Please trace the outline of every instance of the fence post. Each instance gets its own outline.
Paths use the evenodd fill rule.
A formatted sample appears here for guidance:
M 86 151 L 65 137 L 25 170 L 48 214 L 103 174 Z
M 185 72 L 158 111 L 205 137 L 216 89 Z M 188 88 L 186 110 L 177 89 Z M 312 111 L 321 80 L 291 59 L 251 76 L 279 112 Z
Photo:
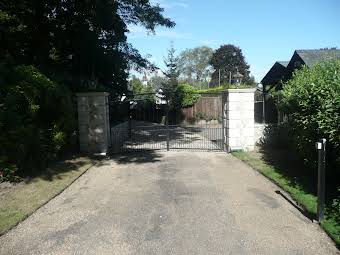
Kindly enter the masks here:
M 318 152 L 318 189 L 317 210 L 317 214 L 318 222 L 321 223 L 321 222 L 324 218 L 325 196 L 325 174 L 326 154 L 326 139 L 320 139 L 319 142 L 316 142 L 316 148 Z
M 263 85 L 264 87 L 263 88 L 262 99 L 263 97 L 262 101 L 263 99 L 262 110 L 262 123 L 265 124 L 266 122 L 266 97 L 265 86 Z
M 167 135 L 166 139 L 167 139 L 166 141 L 167 151 L 171 150 L 170 149 L 170 137 L 169 122 L 169 102 L 167 99 L 166 112 L 166 131 L 167 129 L 166 135 Z
M 132 136 L 132 116 L 131 105 L 131 101 L 128 101 L 128 137 L 131 138 Z

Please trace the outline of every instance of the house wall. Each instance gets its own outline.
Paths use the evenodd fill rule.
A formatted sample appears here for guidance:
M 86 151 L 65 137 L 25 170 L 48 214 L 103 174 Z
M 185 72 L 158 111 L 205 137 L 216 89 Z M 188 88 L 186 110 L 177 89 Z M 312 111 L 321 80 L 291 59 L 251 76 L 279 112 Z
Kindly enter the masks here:
M 304 62 L 299 55 L 295 52 L 294 53 L 288 65 L 287 66 L 284 78 L 284 79 L 282 80 L 287 81 L 292 78 L 293 74 L 293 72 L 297 69 L 301 68 L 305 63 Z

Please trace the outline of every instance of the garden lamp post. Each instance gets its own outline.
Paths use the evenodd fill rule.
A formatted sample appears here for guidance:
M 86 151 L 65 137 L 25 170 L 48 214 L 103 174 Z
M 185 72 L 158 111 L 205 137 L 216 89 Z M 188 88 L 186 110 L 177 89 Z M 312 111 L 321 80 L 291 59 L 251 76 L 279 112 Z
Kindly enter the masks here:
M 242 82 L 243 75 L 237 70 L 237 71 L 233 76 L 234 84 L 235 82 L 236 86 L 239 86 Z

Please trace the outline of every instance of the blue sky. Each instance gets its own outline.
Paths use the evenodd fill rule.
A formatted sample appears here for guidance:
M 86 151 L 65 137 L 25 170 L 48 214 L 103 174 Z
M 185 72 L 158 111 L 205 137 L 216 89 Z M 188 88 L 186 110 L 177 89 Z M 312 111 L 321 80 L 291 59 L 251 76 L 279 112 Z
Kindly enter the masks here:
M 176 27 L 171 29 L 158 28 L 155 35 L 148 35 L 142 27 L 131 26 L 128 39 L 140 52 L 143 56 L 151 55 L 150 60 L 160 67 L 164 68 L 163 60 L 172 40 L 178 53 L 185 49 L 205 45 L 215 49 L 224 44 L 233 44 L 240 47 L 250 67 L 251 74 L 255 76 L 256 81 L 260 81 L 275 61 L 280 60 L 289 60 L 295 49 L 314 49 L 328 47 L 340 47 L 340 0 L 214 0 L 153 0 L 161 5 L 165 10 L 165 15 L 176 21 Z

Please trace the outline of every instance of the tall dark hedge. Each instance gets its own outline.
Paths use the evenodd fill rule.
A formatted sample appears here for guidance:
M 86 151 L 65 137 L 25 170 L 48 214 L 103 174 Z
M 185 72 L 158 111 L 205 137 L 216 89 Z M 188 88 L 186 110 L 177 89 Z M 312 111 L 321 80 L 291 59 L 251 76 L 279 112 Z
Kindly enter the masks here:
M 0 92 L 0 176 L 4 181 L 14 175 L 13 171 L 18 170 L 15 174 L 24 175 L 33 174 L 45 167 L 48 161 L 56 156 L 66 150 L 75 143 L 75 117 L 70 92 L 66 87 L 55 83 L 49 79 L 33 66 L 20 66 L 14 67 L 2 65 L 0 69 L 1 85 Z

